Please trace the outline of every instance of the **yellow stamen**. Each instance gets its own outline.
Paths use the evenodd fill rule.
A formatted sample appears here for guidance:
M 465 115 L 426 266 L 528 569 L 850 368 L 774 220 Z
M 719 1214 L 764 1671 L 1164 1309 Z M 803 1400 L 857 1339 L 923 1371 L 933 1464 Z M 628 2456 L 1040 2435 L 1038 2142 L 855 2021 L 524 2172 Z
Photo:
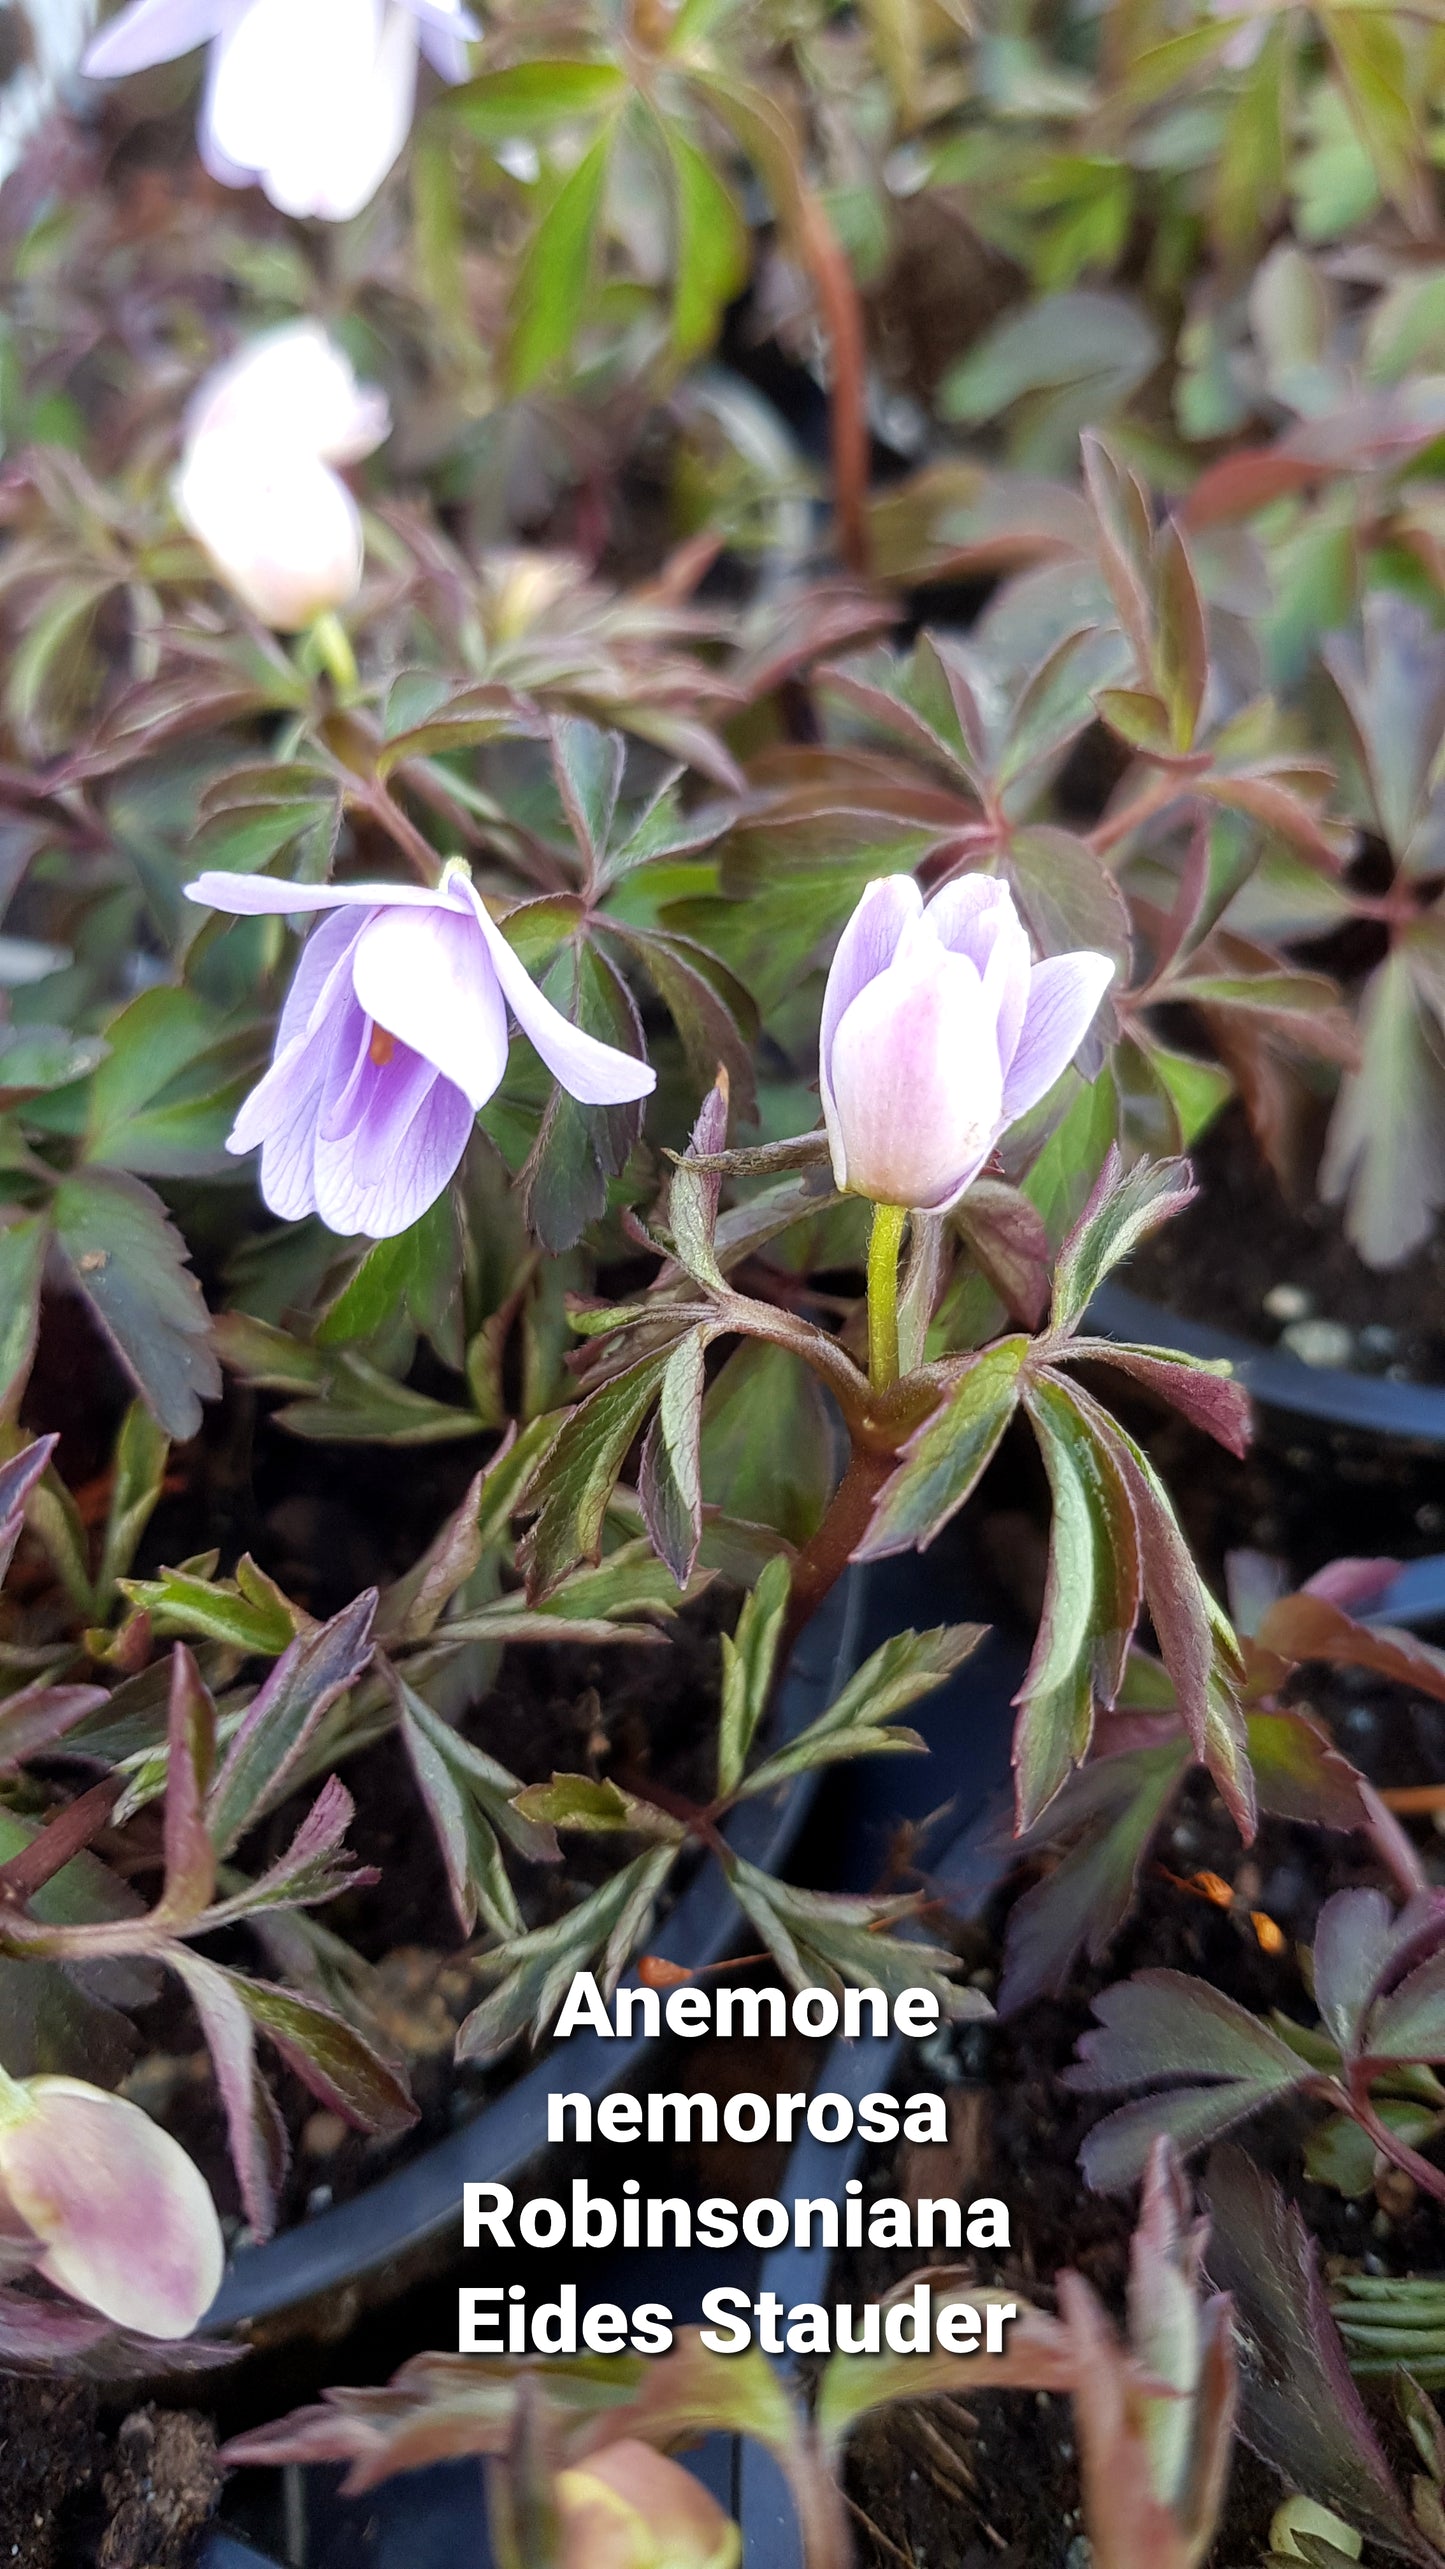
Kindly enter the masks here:
M 1260 1949 L 1268 1954 L 1275 1955 L 1285 1951 L 1287 1941 L 1283 1931 L 1277 1923 L 1265 1913 L 1252 1910 L 1250 1918 Z
M 378 1024 L 374 1024 L 369 1045 L 369 1057 L 373 1064 L 379 1068 L 387 1066 L 392 1060 L 395 1050 L 395 1038 Z

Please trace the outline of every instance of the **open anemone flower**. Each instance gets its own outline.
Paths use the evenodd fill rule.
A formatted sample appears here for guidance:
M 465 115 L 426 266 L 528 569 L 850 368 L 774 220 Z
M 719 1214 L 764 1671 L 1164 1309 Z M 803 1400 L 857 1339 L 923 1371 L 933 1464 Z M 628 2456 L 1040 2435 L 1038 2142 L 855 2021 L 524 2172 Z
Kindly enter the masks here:
M 461 1160 L 475 1115 L 501 1084 L 508 1056 L 508 1008 L 558 1082 L 583 1104 L 612 1105 L 642 1098 L 656 1085 L 651 1067 L 574 1026 L 542 995 L 496 925 L 463 867 L 451 867 L 436 890 L 386 883 L 316 887 L 221 872 L 208 872 L 186 888 L 191 900 L 237 915 L 329 913 L 305 944 L 280 1019 L 271 1067 L 242 1107 L 226 1147 L 235 1154 L 261 1146 L 261 1192 L 275 1215 L 293 1221 L 314 1213 L 339 1235 L 387 1238 L 408 1229 L 444 1190 Z
M 913 877 L 899 874 L 868 884 L 840 938 L 824 991 L 819 1082 L 837 1186 L 883 1204 L 937 1213 L 951 1208 L 980 1173 L 1004 1130 L 1043 1098 L 1078 1050 L 1116 968 L 1109 957 L 1085 950 L 1036 962 L 1007 886 L 995 878 L 971 874 L 944 887 L 926 904 Z
M 420 54 L 451 83 L 467 77 L 467 45 L 478 29 L 458 0 L 132 0 L 90 46 L 82 67 L 91 78 L 120 78 L 209 43 L 212 47 L 199 131 L 199 148 L 212 175 L 229 186 L 261 185 L 273 204 L 292 215 L 345 221 L 370 201 L 402 151 L 412 122 Z

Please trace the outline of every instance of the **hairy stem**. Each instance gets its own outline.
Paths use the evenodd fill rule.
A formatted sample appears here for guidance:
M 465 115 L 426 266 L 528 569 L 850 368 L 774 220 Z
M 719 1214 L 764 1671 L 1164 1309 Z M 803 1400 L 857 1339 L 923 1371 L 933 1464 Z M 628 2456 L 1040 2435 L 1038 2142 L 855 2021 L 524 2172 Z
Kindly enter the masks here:
M 870 1383 L 875 1391 L 887 1390 L 897 1381 L 899 1372 L 898 1297 L 899 1260 L 908 1216 L 906 1207 L 875 1204 L 868 1256 L 867 1286 Z
M 856 1446 L 847 1471 L 817 1530 L 799 1554 L 793 1570 L 787 1639 L 791 1642 L 811 1618 L 845 1569 L 867 1530 L 877 1498 L 896 1465 L 895 1453 Z

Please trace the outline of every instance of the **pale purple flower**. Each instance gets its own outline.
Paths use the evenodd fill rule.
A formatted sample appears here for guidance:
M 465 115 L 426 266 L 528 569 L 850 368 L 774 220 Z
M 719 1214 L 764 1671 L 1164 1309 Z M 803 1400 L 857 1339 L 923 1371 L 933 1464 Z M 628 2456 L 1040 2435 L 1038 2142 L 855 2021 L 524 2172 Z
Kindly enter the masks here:
M 200 152 L 212 174 L 227 185 L 261 184 L 271 201 L 286 213 L 343 221 L 358 212 L 375 193 L 404 147 L 413 113 L 420 53 L 451 83 L 467 77 L 467 44 L 479 32 L 460 0 L 132 0 L 90 46 L 82 68 L 93 78 L 119 78 L 209 43 L 212 48 L 199 131 Z
M 877 1202 L 934 1212 L 948 1210 L 976 1178 L 1005 1129 L 1045 1095 L 1078 1049 L 1115 969 L 1109 957 L 1085 951 L 1036 962 L 1007 886 L 991 876 L 969 875 L 941 889 L 926 906 L 913 877 L 898 874 L 868 884 L 840 940 L 825 990 L 820 1045 L 821 1098 L 837 1185 Z
M 235 1154 L 261 1146 L 260 1190 L 272 1212 L 290 1221 L 315 1213 L 337 1234 L 386 1238 L 407 1230 L 445 1189 L 461 1160 L 475 1115 L 501 1083 L 508 1056 L 508 1008 L 560 1085 L 585 1104 L 608 1105 L 639 1099 L 656 1085 L 649 1065 L 594 1038 L 562 1016 L 538 989 L 492 919 L 464 868 L 450 867 L 436 890 L 386 883 L 320 887 L 213 871 L 186 887 L 190 899 L 240 916 L 330 911 L 305 944 L 281 1015 L 271 1067 L 242 1107 L 226 1147 Z

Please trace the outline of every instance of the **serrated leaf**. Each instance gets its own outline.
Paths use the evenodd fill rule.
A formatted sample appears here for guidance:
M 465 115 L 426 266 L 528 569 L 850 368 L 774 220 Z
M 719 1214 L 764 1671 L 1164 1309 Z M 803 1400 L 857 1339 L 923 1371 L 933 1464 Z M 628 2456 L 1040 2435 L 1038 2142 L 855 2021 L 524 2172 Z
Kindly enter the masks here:
M 855 1559 L 870 1560 L 931 1542 L 968 1498 L 992 1458 L 1017 1407 L 1022 1367 L 1031 1342 L 1021 1336 L 1000 1342 L 972 1360 L 940 1407 L 906 1445 L 901 1463 L 885 1487 Z
M 784 1630 L 791 1582 L 787 1563 L 780 1557 L 767 1564 L 743 1604 L 734 1633 L 721 1639 L 723 1674 L 718 1739 L 718 1795 L 732 1795 L 743 1777 L 754 1739 L 768 1707 Z
M 1025 1388 L 1024 1399 L 1050 1482 L 1052 1517 L 1047 1583 L 1038 1636 L 1017 1702 L 1021 1710 L 1013 1748 L 1018 1830 L 1030 1829 L 1064 1781 L 1070 1767 L 1082 1764 L 1092 1735 L 1096 1700 L 1108 1710 L 1116 1700 L 1141 1602 L 1142 1576 L 1139 1535 L 1128 1485 L 1114 1453 L 1092 1433 L 1089 1420 L 1061 1383 L 1041 1375 Z
M 897 1634 L 875 1652 L 816 1721 L 752 1772 L 742 1790 L 748 1795 L 765 1793 L 790 1776 L 863 1755 L 922 1749 L 916 1733 L 893 1729 L 900 1714 L 944 1684 L 979 1644 L 986 1627 L 963 1625 Z
M 1180 1160 L 1142 1161 L 1126 1172 L 1117 1148 L 1111 1148 L 1085 1209 L 1061 1247 L 1055 1272 L 1052 1314 L 1054 1329 L 1068 1330 L 1078 1325 L 1101 1282 L 1147 1238 L 1192 1201 L 1196 1190 L 1188 1164 Z
M 672 1350 L 659 1351 L 600 1389 L 571 1412 L 546 1458 L 528 1486 L 526 1501 L 539 1507 L 537 1517 L 519 1549 L 531 1598 L 545 1598 L 580 1560 L 598 1558 L 606 1511 L 626 1456 L 660 1390 Z
M 1175 1970 L 1147 1970 L 1099 1994 L 1093 2003 L 1100 2029 L 1081 2036 L 1076 2065 L 1064 2073 L 1066 2085 L 1089 2095 L 1149 2084 L 1162 2090 L 1109 2114 L 1089 2135 L 1079 2157 L 1088 2185 L 1103 2192 L 1121 2189 L 1142 2175 L 1155 2136 L 1166 2132 L 1184 2153 L 1220 2137 L 1265 2105 L 1294 2091 L 1313 2075 L 1310 2065 L 1254 2016 L 1205 1982 Z
M 678 1849 L 670 1843 L 648 1848 L 561 1919 L 504 1943 L 482 1959 L 482 1966 L 499 1984 L 462 2025 L 457 2036 L 457 2059 L 485 2061 L 499 2057 L 530 2027 L 539 2038 L 558 2009 L 576 1971 L 592 1967 L 609 1992 L 646 1930 L 655 1902 L 675 1862 Z
M 58 1182 L 51 1202 L 55 1240 L 67 1268 L 96 1321 L 160 1425 L 177 1441 L 186 1441 L 200 1427 L 203 1402 L 218 1396 L 222 1380 L 211 1342 L 210 1321 L 200 1289 L 187 1264 L 185 1247 L 158 1198 L 138 1179 L 116 1170 L 78 1169 Z
M 368 1589 L 335 1617 L 295 1637 L 275 1665 L 233 1737 L 209 1798 L 208 1821 L 219 1853 L 228 1852 L 252 1821 L 281 1800 L 317 1727 L 328 1710 L 355 1681 L 370 1661 L 377 1592 Z
M 657 1409 L 644 1443 L 639 1476 L 639 1495 L 650 1538 L 672 1572 L 680 1591 L 687 1587 L 696 1564 L 702 1535 L 701 1428 L 707 1334 L 700 1328 L 688 1333 L 672 1350 L 662 1376 Z

